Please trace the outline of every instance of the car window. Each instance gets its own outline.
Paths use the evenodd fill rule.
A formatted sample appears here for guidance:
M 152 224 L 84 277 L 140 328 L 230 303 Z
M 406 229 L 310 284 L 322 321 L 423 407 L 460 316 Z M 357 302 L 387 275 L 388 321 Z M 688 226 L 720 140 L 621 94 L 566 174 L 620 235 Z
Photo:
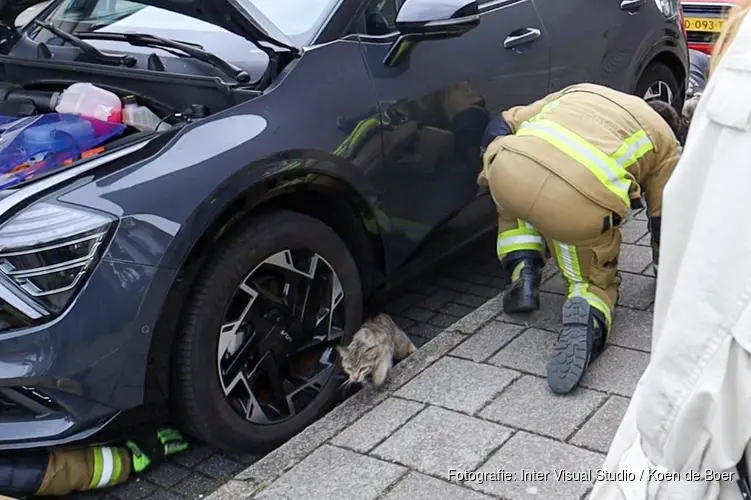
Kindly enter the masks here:
M 396 15 L 403 0 L 371 0 L 368 4 L 363 12 L 355 22 L 349 34 L 357 34 L 375 36 L 380 36 L 389 34 L 396 31 L 395 25 Z

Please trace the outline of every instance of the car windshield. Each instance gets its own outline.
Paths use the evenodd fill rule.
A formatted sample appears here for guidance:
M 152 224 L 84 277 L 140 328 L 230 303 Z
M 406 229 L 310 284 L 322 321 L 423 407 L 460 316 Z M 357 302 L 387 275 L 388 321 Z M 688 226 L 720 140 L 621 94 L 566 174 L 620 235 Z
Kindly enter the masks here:
M 108 31 L 116 31 L 126 27 L 130 30 L 166 37 L 164 30 L 186 28 L 197 26 L 194 19 L 133 0 L 61 0 L 51 13 L 44 18 L 45 21 L 67 32 Z M 338 0 L 248 0 L 284 33 L 295 42 L 304 45 L 310 42 L 313 36 Z M 154 32 L 153 27 L 164 28 L 158 33 Z M 143 30 L 139 30 L 139 23 L 143 24 Z M 115 29 L 102 29 L 111 26 Z M 39 5 L 32 10 L 38 11 Z

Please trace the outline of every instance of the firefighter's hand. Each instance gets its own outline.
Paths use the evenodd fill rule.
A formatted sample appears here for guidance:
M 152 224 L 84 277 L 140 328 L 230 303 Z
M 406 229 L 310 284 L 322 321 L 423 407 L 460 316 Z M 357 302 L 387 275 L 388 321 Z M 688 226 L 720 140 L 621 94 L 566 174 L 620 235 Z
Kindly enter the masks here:
M 188 448 L 188 444 L 184 437 L 176 430 L 172 429 L 160 429 L 160 430 L 140 436 L 126 443 L 126 447 L 131 451 L 133 460 L 133 470 L 136 472 L 141 472 L 153 464 L 161 461 L 168 456 L 182 452 Z

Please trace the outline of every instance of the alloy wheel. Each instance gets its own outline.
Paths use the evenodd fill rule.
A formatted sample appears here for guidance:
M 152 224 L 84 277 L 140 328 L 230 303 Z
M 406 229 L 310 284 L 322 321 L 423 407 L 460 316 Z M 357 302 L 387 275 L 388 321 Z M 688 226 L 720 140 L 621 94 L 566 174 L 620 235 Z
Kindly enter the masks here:
M 647 90 L 644 96 L 644 100 L 657 99 L 672 105 L 674 96 L 669 84 L 661 80 L 658 80 L 651 85 Z
M 318 254 L 303 249 L 285 249 L 267 258 L 250 272 L 238 287 L 227 307 L 219 335 L 217 354 L 219 378 L 224 395 L 232 408 L 243 418 L 255 424 L 276 424 L 295 416 L 311 403 L 335 373 L 336 345 L 340 343 L 345 332 L 344 293 L 340 280 L 333 268 Z

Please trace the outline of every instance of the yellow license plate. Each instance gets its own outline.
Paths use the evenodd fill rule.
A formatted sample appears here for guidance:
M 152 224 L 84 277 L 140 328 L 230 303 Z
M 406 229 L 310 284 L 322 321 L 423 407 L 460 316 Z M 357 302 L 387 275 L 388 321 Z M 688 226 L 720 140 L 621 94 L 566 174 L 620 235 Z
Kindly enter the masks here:
M 712 32 L 719 33 L 722 29 L 725 19 L 709 18 L 684 18 L 684 24 L 686 31 L 697 32 Z

